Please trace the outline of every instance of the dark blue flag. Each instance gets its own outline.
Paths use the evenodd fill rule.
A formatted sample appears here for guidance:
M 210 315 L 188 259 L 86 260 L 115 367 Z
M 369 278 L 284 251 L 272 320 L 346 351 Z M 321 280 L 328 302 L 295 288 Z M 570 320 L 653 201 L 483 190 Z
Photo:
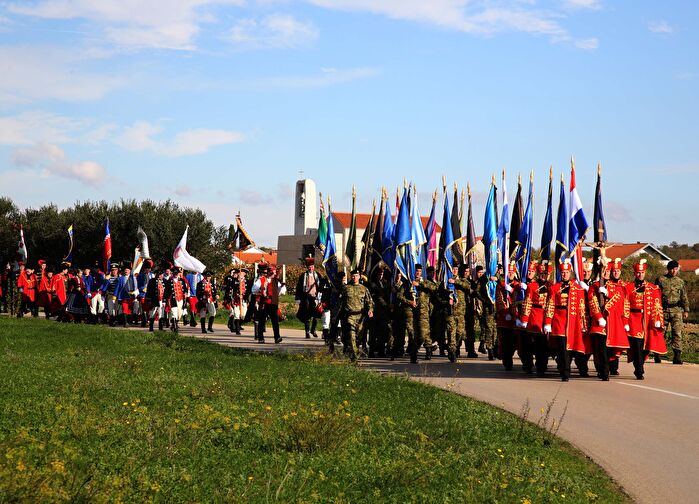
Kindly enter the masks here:
M 560 195 L 557 217 L 556 247 L 555 251 L 556 281 L 560 282 L 561 277 L 559 267 L 561 263 L 565 258 L 567 250 L 567 235 L 568 221 L 566 201 L 565 183 L 562 175 L 561 174 Z
M 541 261 L 551 261 L 551 243 L 553 240 L 553 227 L 552 194 L 552 170 L 551 168 L 549 179 L 548 195 L 546 211 L 542 233 L 541 244 Z

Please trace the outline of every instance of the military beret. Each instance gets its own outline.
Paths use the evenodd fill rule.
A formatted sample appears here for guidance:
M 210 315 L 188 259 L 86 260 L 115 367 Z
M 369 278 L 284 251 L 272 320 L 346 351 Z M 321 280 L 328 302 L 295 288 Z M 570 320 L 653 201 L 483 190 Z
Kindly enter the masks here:
M 679 267 L 679 263 L 675 260 L 672 260 L 667 263 L 667 269 L 672 269 L 677 268 Z
M 355 268 L 351 270 L 350 273 L 352 275 L 356 274 L 360 274 L 361 272 L 360 273 L 359 269 Z

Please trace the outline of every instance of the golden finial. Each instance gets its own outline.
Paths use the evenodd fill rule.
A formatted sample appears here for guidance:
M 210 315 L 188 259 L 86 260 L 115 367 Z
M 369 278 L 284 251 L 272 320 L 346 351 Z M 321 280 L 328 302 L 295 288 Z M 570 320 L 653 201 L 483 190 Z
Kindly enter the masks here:
M 408 185 L 407 180 L 408 179 L 404 177 L 404 188 L 407 189 Z
M 598 165 L 597 169 L 598 173 L 598 177 L 601 176 L 601 161 L 598 161 Z
M 328 208 L 329 212 L 331 208 L 331 197 L 332 196 L 328 195 Z
M 442 182 L 443 190 L 446 194 L 446 188 L 447 184 L 446 183 L 446 178 L 443 174 L 442 177 Z
M 352 197 L 355 198 L 356 198 L 356 188 L 353 184 L 352 189 Z
M 521 173 L 518 173 L 518 185 L 521 185 L 521 179 L 522 181 L 521 174 Z
M 549 175 L 549 179 L 552 180 L 552 165 L 550 165 Z
M 575 163 L 574 156 L 571 156 L 571 168 L 574 172 L 575 168 Z
M 467 182 L 467 191 L 469 199 L 471 199 L 471 193 L 470 182 Z
M 432 196 L 433 202 L 434 203 L 436 203 L 438 191 L 439 190 L 435 189 Z
M 492 180 L 491 181 L 492 185 L 496 185 L 495 177 L 494 173 L 492 176 Z M 504 175 L 504 169 L 503 171 L 503 177 Z
M 417 192 L 415 183 L 412 183 L 413 193 L 416 197 L 417 196 Z
M 454 180 L 454 191 L 457 192 L 458 192 L 458 187 L 456 182 Z
M 530 178 L 530 183 L 533 183 L 534 174 L 534 170 L 533 169 L 530 171 L 530 175 L 529 180 Z
M 322 196 L 322 192 L 319 192 L 319 197 L 322 202 L 323 197 Z

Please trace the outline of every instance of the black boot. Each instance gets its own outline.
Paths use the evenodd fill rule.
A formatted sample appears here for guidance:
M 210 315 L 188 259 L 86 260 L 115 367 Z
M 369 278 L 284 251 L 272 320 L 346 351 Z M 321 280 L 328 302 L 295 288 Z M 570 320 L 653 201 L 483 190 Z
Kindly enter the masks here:
M 207 333 L 205 324 L 206 324 L 205 318 L 201 318 L 201 332 L 202 334 L 206 334 Z
M 230 332 L 233 333 L 235 332 L 235 322 L 233 318 L 231 317 L 228 318 L 227 327 L 228 327 Z
M 328 345 L 330 341 L 329 338 L 329 329 L 323 329 L 322 331 L 323 339 L 326 345 Z
M 122 324 L 124 328 L 128 328 L 129 326 L 126 315 L 121 315 L 122 319 Z
M 165 319 L 161 318 L 159 320 L 159 331 L 163 331 L 164 327 L 164 320 Z
M 196 327 L 196 320 L 194 316 L 192 316 L 190 322 L 190 327 Z
M 673 364 L 681 365 L 684 363 L 683 362 L 681 358 L 681 350 L 673 349 Z
M 456 356 L 454 351 L 450 349 L 447 350 L 448 354 L 448 358 L 451 363 L 452 363 L 456 362 Z
M 488 359 L 489 361 L 493 361 L 495 358 L 492 349 L 488 349 L 487 351 Z
M 214 332 L 213 325 L 214 321 L 214 317 L 212 316 L 209 317 L 208 326 L 208 332 L 212 333 Z
M 418 356 L 417 351 L 413 350 L 412 350 L 408 353 L 410 353 L 410 362 L 414 364 L 416 364 L 418 360 Z
M 431 360 L 433 352 L 431 347 L 429 347 L 425 349 L 425 360 Z
M 154 332 L 154 323 L 155 319 L 154 318 L 150 318 L 152 319 L 149 319 L 149 332 Z
M 485 345 L 484 340 L 480 340 L 478 351 L 478 353 L 485 354 L 487 353 L 485 349 Z
M 315 338 L 319 337 L 318 336 L 317 331 L 316 333 L 317 319 L 313 318 L 312 320 L 311 327 L 311 335 Z
M 661 364 L 661 358 L 660 354 L 656 353 L 654 355 L 654 362 L 659 364 L 660 362 Z
M 142 314 L 141 317 L 141 327 L 144 328 L 147 326 L 147 316 L 144 314 Z
M 310 339 L 310 322 L 308 321 L 304 322 L 305 336 L 306 339 Z
M 242 327 L 241 326 L 241 320 L 237 319 L 234 322 L 235 330 L 235 334 L 240 336 Z

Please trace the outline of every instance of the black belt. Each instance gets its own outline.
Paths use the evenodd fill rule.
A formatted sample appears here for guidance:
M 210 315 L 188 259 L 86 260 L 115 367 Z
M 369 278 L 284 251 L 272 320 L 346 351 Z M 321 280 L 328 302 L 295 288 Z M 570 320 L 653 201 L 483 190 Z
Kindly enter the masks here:
M 565 305 L 557 305 L 556 304 L 555 309 L 563 310 L 567 309 L 567 306 Z
M 346 315 L 358 315 L 362 313 L 362 311 L 348 311 L 347 310 Z
M 666 306 L 666 308 L 671 308 L 680 307 L 682 306 L 680 302 L 676 302 L 678 303 L 668 303 Z
M 630 312 L 635 313 L 642 313 L 644 312 L 643 309 L 632 308 L 631 310 L 630 308 Z
M 532 307 L 535 308 L 543 308 L 543 305 L 539 304 L 532 304 Z

